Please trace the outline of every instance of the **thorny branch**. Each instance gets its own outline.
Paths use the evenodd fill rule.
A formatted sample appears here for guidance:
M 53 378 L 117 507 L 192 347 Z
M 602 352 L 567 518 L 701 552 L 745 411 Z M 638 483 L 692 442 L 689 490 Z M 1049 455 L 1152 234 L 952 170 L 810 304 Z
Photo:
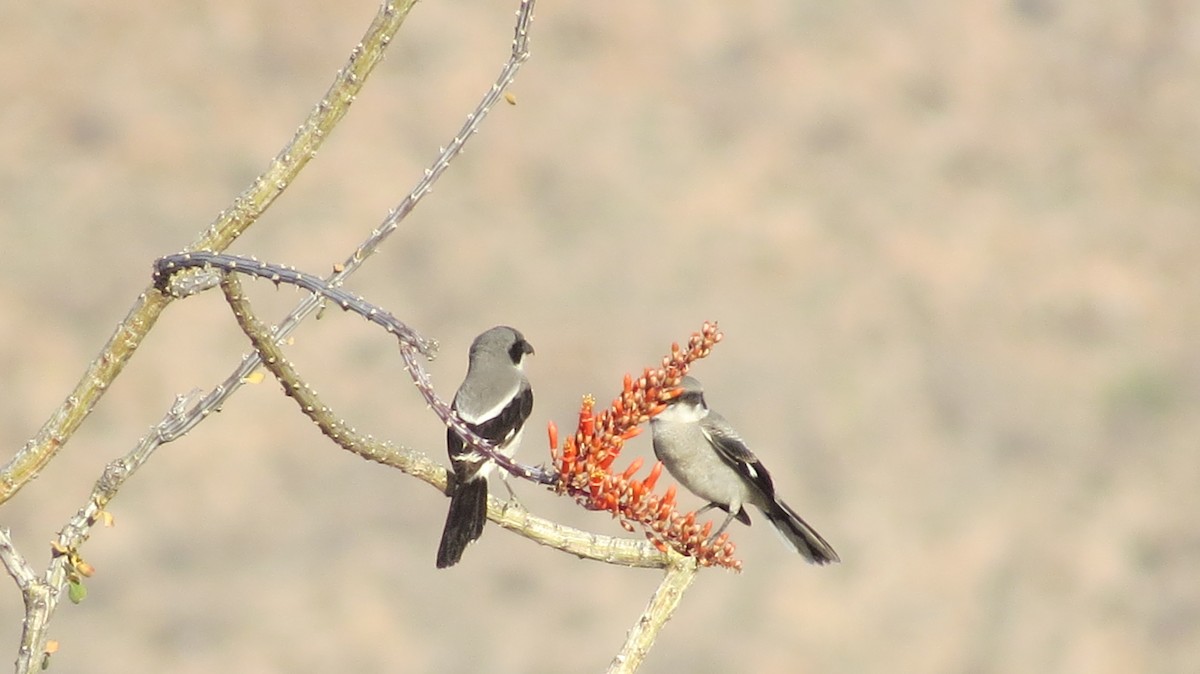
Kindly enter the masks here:
M 0 558 L 21 589 L 26 608 L 26 613 L 17 660 L 17 672 L 35 671 L 40 667 L 47 648 L 49 621 L 63 596 L 67 586 L 84 567 L 77 550 L 88 538 L 95 524 L 105 519 L 105 507 L 129 478 L 145 463 L 164 438 L 177 434 L 179 426 L 191 412 L 192 396 L 178 396 L 165 416 L 129 453 L 109 464 L 95 485 L 87 502 L 68 522 L 51 545 L 51 563 L 44 577 L 37 577 L 12 546 L 6 531 L 0 530 Z
M 243 332 L 249 337 L 265 366 L 277 378 L 287 395 L 295 400 L 303 413 L 316 423 L 324 434 L 345 449 L 366 459 L 397 468 L 430 484 L 444 492 L 446 487 L 446 470 L 423 454 L 406 448 L 397 448 L 360 434 L 322 402 L 313 388 L 304 381 L 285 357 L 272 331 L 259 321 L 243 293 L 235 274 L 227 272 L 221 282 L 221 287 Z M 630 566 L 663 567 L 666 557 L 647 542 L 617 539 L 583 532 L 536 517 L 523 510 L 489 497 L 489 518 L 505 527 L 535 541 L 585 558 Z M 436 399 L 436 394 L 425 379 L 419 378 L 420 364 L 414 359 L 408 362 L 409 371 L 423 392 Z M 401 352 L 411 351 L 412 346 L 401 341 Z
M 381 326 L 399 340 L 402 348 L 408 347 L 429 358 L 435 357 L 437 346 L 436 341 L 427 339 L 397 319 L 390 313 L 379 309 L 362 298 L 338 287 L 328 285 L 322 278 L 292 268 L 259 261 L 253 258 L 202 251 L 197 251 L 166 256 L 154 262 L 153 283 L 160 292 L 168 292 L 173 277 L 184 269 L 199 268 L 216 268 L 228 273 L 238 271 L 269 280 L 278 285 L 284 283 L 294 285 L 331 300 L 344 310 L 355 313 Z
M 276 156 L 268 167 L 215 220 L 188 248 L 193 249 L 223 250 L 250 227 L 298 175 L 342 118 L 417 0 L 385 0 L 365 34 L 325 94 L 293 137 Z M 38 474 L 75 432 L 148 334 L 169 302 L 168 296 L 146 290 L 135 301 L 130 310 L 71 392 L 33 438 L 0 469 L 0 503 L 6 501 Z
M 609 674 L 628 674 L 636 671 L 653 645 L 660 631 L 673 614 L 684 594 L 695 578 L 698 568 L 697 559 L 670 552 L 666 575 L 637 622 L 629 632 L 620 652 L 615 657 L 607 670 Z
M 433 185 L 478 129 L 490 110 L 514 79 L 520 67 L 528 58 L 529 29 L 536 0 L 522 0 L 517 16 L 515 34 L 510 56 L 497 78 L 451 141 L 441 152 L 407 196 L 389 212 L 382 222 L 356 250 L 335 268 L 339 269 L 324 283 L 328 286 L 337 287 L 360 267 L 397 228 L 399 224 L 415 207 L 422 197 L 431 191 Z M 245 355 L 239 365 L 201 400 L 185 428 L 180 429 L 180 435 L 187 432 L 212 412 L 219 409 L 243 384 L 247 378 L 261 363 L 257 354 L 252 352 Z M 301 301 L 276 327 L 276 340 L 282 340 L 292 333 L 305 318 L 322 305 L 322 297 L 314 294 Z
M 405 366 L 422 396 L 439 418 L 477 449 L 511 474 L 542 484 L 553 484 L 558 477 L 551 471 L 519 463 L 498 452 L 491 443 L 474 432 L 436 392 L 417 354 L 431 355 L 436 344 L 397 319 L 390 313 L 342 289 L 328 286 L 322 279 L 291 268 L 233 255 L 196 252 L 167 256 L 156 261 L 154 275 L 156 287 L 170 287 L 172 276 L 182 270 L 194 268 L 220 269 L 227 274 L 240 272 L 270 280 L 276 284 L 285 283 L 299 286 L 333 301 L 340 307 L 379 325 L 396 337 Z M 260 349 L 258 354 L 260 363 L 263 355 Z M 280 337 L 273 336 L 277 343 Z

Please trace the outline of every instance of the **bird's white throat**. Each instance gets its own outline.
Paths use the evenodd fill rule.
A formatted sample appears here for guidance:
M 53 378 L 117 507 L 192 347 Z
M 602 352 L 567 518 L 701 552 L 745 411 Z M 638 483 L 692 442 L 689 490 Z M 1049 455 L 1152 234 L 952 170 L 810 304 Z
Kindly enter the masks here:
M 668 406 L 665 410 L 655 416 L 652 420 L 670 423 L 695 423 L 707 416 L 709 412 L 706 406 L 679 402 Z

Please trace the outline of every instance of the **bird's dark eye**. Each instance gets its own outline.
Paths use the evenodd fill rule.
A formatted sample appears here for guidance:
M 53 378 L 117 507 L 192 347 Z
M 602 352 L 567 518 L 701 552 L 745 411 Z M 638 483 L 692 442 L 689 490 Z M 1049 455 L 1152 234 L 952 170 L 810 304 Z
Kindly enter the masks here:
M 522 339 L 517 339 L 509 349 L 509 354 L 510 358 L 514 364 L 519 364 L 525 354 L 534 354 L 533 347 L 526 341 Z

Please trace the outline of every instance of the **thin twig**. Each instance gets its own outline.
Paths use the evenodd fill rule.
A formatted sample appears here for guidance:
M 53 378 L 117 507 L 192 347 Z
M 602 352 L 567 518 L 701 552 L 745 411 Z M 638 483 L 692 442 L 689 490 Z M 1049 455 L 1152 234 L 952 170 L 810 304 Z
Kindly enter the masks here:
M 695 578 L 698 566 L 695 558 L 684 556 L 672 551 L 669 556 L 665 577 L 636 623 L 631 629 L 621 650 L 615 657 L 607 670 L 609 674 L 629 674 L 636 671 L 653 645 L 660 631 L 673 614 L 684 594 Z
M 22 624 L 22 636 L 16 663 L 16 673 L 23 674 L 33 671 L 35 659 L 39 664 L 45 652 L 46 635 L 50 616 L 57 603 L 57 594 L 52 591 L 50 586 L 35 574 L 30 566 L 15 547 L 8 530 L 0 527 L 0 560 L 19 586 L 25 607 L 25 617 Z
M 385 0 L 372 23 L 327 91 L 295 135 L 250 186 L 239 195 L 188 248 L 222 251 L 247 229 L 294 180 L 342 118 L 417 0 Z M 0 504 L 8 500 L 42 470 L 74 433 L 124 367 L 169 302 L 169 297 L 147 289 L 138 298 L 66 399 L 22 449 L 0 469 Z
M 277 378 L 287 395 L 295 399 L 302 412 L 315 422 L 323 433 L 345 449 L 366 459 L 397 468 L 426 482 L 444 493 L 446 486 L 446 470 L 421 453 L 405 448 L 397 448 L 360 434 L 330 409 L 287 361 L 275 337 L 276 331 L 267 328 L 257 319 L 234 274 L 226 274 L 221 286 L 239 324 L 251 341 L 266 367 Z M 489 518 L 504 527 L 542 544 L 585 558 L 626 566 L 662 568 L 667 562 L 667 557 L 647 541 L 610 538 L 570 528 L 532 515 L 523 509 L 489 497 Z M 401 351 L 411 354 L 412 349 L 402 344 Z
M 19 551 L 15 548 L 8 529 L 0 526 L 0 562 L 16 581 L 19 588 L 24 591 L 36 581 L 36 575 Z
M 97 481 L 87 502 L 63 528 L 52 546 L 50 566 L 44 577 L 35 576 L 24 562 L 8 540 L 6 531 L 0 542 L 0 557 L 21 588 L 26 608 L 16 669 L 18 673 L 37 671 L 47 650 L 49 621 L 57 608 L 72 574 L 77 571 L 78 549 L 88 538 L 93 527 L 101 518 L 104 508 L 116 495 L 126 480 L 138 470 L 161 443 L 158 438 L 171 431 L 187 413 L 192 396 L 177 396 L 169 411 L 159 423 L 126 455 L 110 463 Z
M 196 251 L 165 256 L 155 261 L 153 275 L 155 287 L 162 291 L 166 291 L 174 276 L 183 270 L 197 268 L 213 268 L 228 272 L 240 272 L 272 281 L 277 286 L 282 283 L 294 285 L 331 300 L 342 309 L 360 315 L 365 319 L 381 326 L 401 342 L 410 346 L 429 359 L 436 355 L 437 341 L 426 338 L 402 322 L 393 315 L 360 297 L 338 287 L 330 286 L 324 279 L 298 270 L 294 268 L 260 261 L 254 258 L 203 251 Z

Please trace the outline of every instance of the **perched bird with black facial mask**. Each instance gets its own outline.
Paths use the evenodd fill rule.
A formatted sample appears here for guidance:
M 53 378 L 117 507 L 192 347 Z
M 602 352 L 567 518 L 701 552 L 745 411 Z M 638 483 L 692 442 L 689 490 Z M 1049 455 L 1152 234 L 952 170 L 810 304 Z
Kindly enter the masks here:
M 712 537 L 719 536 L 734 518 L 749 526 L 751 521 L 745 506 L 750 503 L 761 509 L 789 546 L 813 563 L 822 564 L 841 561 L 832 547 L 792 509 L 776 495 L 774 485 L 769 473 L 729 423 L 722 417 L 709 409 L 704 399 L 702 384 L 693 377 L 685 376 L 680 383 L 682 392 L 670 402 L 665 410 L 651 419 L 654 452 L 673 476 L 686 488 L 709 503 L 700 512 L 716 507 L 728 512 L 728 516 Z
M 533 393 L 523 371 L 524 358 L 535 351 L 519 331 L 507 326 L 496 326 L 477 336 L 470 347 L 468 371 L 453 400 L 452 407 L 463 421 L 477 434 L 495 445 L 497 452 L 510 458 L 519 446 L 523 425 L 532 411 Z M 447 492 L 450 498 L 450 505 L 437 555 L 437 568 L 445 568 L 458 563 L 467 545 L 480 537 L 486 521 L 488 492 L 487 477 L 496 465 L 470 446 L 452 429 L 447 430 L 447 448 L 452 467 Z

